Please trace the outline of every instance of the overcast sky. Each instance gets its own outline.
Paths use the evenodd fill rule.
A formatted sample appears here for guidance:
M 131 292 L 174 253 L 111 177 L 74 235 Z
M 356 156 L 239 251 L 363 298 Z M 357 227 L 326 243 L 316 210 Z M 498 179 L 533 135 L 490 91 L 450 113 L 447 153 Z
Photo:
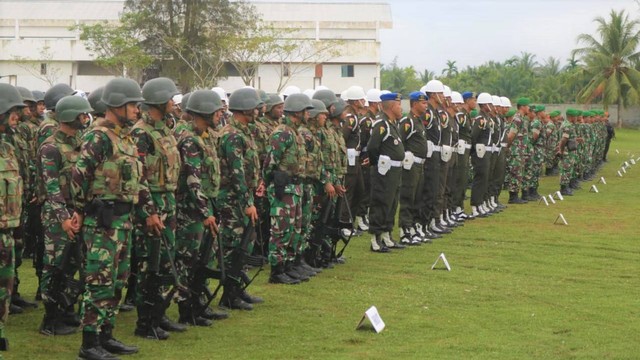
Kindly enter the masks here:
M 576 37 L 581 33 L 595 33 L 596 26 L 592 19 L 598 16 L 607 17 L 611 9 L 619 10 L 626 9 L 633 17 L 640 17 L 640 8 L 634 0 L 427 0 L 386 0 L 391 5 L 394 29 L 381 31 L 381 63 L 389 63 L 397 56 L 399 66 L 413 65 L 419 72 L 425 68 L 440 74 L 447 60 L 455 60 L 459 70 L 469 65 L 479 65 L 489 60 L 503 61 L 524 51 L 536 54 L 536 61 L 542 62 L 550 56 L 562 59 L 560 64 L 565 65 L 570 51 L 576 47 Z

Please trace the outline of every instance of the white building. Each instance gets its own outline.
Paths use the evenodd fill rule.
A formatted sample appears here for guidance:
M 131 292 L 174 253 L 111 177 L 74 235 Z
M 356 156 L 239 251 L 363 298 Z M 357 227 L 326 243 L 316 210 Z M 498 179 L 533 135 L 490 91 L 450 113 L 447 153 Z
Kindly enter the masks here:
M 33 89 L 45 90 L 52 83 L 64 82 L 73 87 L 89 91 L 102 85 L 111 78 L 108 72 L 94 64 L 93 55 L 87 51 L 77 32 L 71 29 L 75 24 L 102 21 L 117 21 L 124 5 L 124 0 L 0 0 L 0 82 L 7 82 Z M 312 41 L 341 40 L 339 56 L 317 63 L 317 59 L 309 59 L 303 63 L 294 61 L 283 66 L 291 69 L 290 77 L 281 77 L 282 63 L 267 63 L 259 66 L 253 86 L 274 93 L 281 84 L 299 86 L 302 90 L 322 85 L 340 91 L 354 84 L 367 88 L 380 86 L 380 53 L 379 30 L 392 28 L 390 5 L 382 3 L 257 2 L 253 4 L 264 20 L 277 28 L 296 29 L 292 36 Z M 242 80 L 231 72 L 228 78 L 218 84 L 230 92 L 245 85 Z

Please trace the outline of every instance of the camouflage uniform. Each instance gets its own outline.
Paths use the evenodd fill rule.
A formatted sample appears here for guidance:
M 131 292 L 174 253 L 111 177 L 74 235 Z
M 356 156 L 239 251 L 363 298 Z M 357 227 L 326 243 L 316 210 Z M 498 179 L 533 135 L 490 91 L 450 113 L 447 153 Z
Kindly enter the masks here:
M 13 230 L 20 225 L 20 219 L 22 203 L 22 180 L 20 176 L 18 159 L 14 147 L 7 141 L 5 133 L 0 136 L 0 174 L 2 191 L 3 197 L 0 202 L 3 205 L 0 208 L 0 342 L 0 346 L 2 350 L 6 350 L 5 345 L 5 326 L 9 313 L 9 303 L 13 289 L 15 256 L 13 234 Z
M 506 129 L 508 134 L 514 134 L 513 142 L 507 150 L 508 154 L 506 162 L 506 173 L 505 186 L 510 193 L 518 193 L 522 186 L 523 170 L 523 158 L 524 146 L 521 129 L 522 123 L 522 119 L 519 113 L 517 113 L 510 122 L 506 123 Z
M 546 133 L 544 130 L 544 126 L 540 120 L 537 118 L 532 121 L 531 126 L 532 135 L 531 137 L 533 152 L 531 159 L 532 163 L 531 168 L 531 181 L 528 185 L 529 189 L 537 190 L 539 183 L 539 178 L 542 172 L 542 168 L 545 158 L 545 153 Z M 534 134 L 538 134 L 537 140 L 532 139 Z
M 200 259 L 199 255 L 204 231 L 203 221 L 210 216 L 214 216 L 215 204 L 220 186 L 220 163 L 217 153 L 217 136 L 211 128 L 201 131 L 196 128 L 195 124 L 191 123 L 190 128 L 182 132 L 178 144 L 181 161 L 181 168 L 176 195 L 177 207 L 176 254 L 176 264 L 183 284 L 192 283 L 195 268 L 199 261 L 209 264 L 213 259 Z M 189 299 L 189 294 L 181 292 L 181 299 Z
M 219 210 L 220 230 L 226 269 L 241 269 L 245 264 L 232 264 L 234 251 L 246 251 L 251 254 L 253 244 L 249 243 L 245 249 L 240 248 L 242 238 L 245 228 L 250 222 L 249 218 L 245 215 L 245 209 L 254 205 L 254 193 L 258 185 L 260 168 L 258 149 L 252 133 L 252 124 L 244 125 L 232 117 L 221 131 L 218 152 L 220 159 L 220 188 L 216 203 Z M 227 271 L 227 278 L 235 283 L 229 287 L 237 287 L 242 285 L 241 274 Z M 225 284 L 225 295 L 230 290 Z
M 575 176 L 575 165 L 578 161 L 577 151 L 568 149 L 569 145 L 565 144 L 562 155 L 562 160 L 560 172 L 560 186 L 569 186 L 571 181 Z M 568 120 L 566 120 L 561 124 L 560 130 L 562 134 L 562 138 L 566 138 L 568 142 L 576 141 L 576 134 L 575 125 Z
M 77 211 L 85 214 L 81 233 L 87 250 L 84 268 L 86 290 L 82 301 L 81 310 L 83 333 L 97 333 L 104 330 L 104 326 L 114 327 L 119 304 L 130 270 L 130 244 L 133 230 L 132 217 L 133 205 L 137 204 L 139 191 L 146 185 L 141 183 L 142 165 L 138 160 L 135 145 L 129 134 L 129 128 L 123 128 L 105 120 L 96 124 L 90 132 L 85 135 L 79 159 L 72 171 L 72 187 Z
M 177 185 L 180 168 L 180 156 L 177 149 L 177 143 L 169 128 L 164 120 L 156 121 L 152 119 L 148 113 L 143 113 L 142 118 L 133 126 L 131 133 L 136 145 L 138 157 L 143 166 L 142 177 L 149 187 L 143 189 L 140 193 L 140 206 L 136 209 L 139 221 L 136 223 L 134 249 L 137 259 L 136 296 L 135 302 L 138 309 L 138 326 L 142 328 L 149 327 L 157 327 L 164 310 L 164 305 L 155 303 L 157 310 L 147 308 L 147 304 L 152 301 L 161 302 L 158 298 L 158 294 L 164 290 L 159 284 L 150 278 L 151 274 L 150 263 L 158 263 L 157 276 L 167 277 L 171 275 L 171 259 L 175 258 L 176 204 L 175 192 Z M 161 235 L 150 233 L 146 230 L 144 221 L 153 214 L 158 215 L 165 226 Z M 155 246 L 159 247 L 159 259 L 151 259 L 153 250 Z M 166 248 L 160 236 L 165 237 L 169 248 Z
M 268 184 L 267 192 L 271 208 L 270 212 L 271 218 L 271 233 L 269 251 L 269 262 L 275 268 L 294 261 L 295 255 L 294 243 L 300 238 L 302 229 L 302 211 L 301 204 L 303 191 L 301 177 L 304 173 L 304 169 L 306 153 L 304 141 L 298 132 L 297 127 L 290 118 L 285 117 L 282 123 L 273 132 L 270 139 L 270 153 L 265 161 L 264 170 L 264 177 Z M 276 194 L 276 176 L 282 178 L 280 186 Z
M 559 140 L 557 131 L 555 123 L 551 120 L 544 125 L 545 139 L 546 139 L 545 150 L 545 168 L 550 175 L 551 170 L 557 166 L 556 147 Z
M 73 202 L 71 188 L 72 167 L 77 163 L 79 155 L 79 145 L 76 136 L 70 136 L 57 129 L 53 135 L 44 141 L 38 152 L 39 165 L 38 170 L 38 176 L 42 179 L 39 191 L 39 199 L 43 201 L 42 212 L 42 223 L 47 225 L 44 232 L 44 243 L 45 251 L 43 259 L 43 269 L 40 281 L 40 288 L 44 302 L 56 302 L 55 293 L 65 289 L 54 289 L 53 278 L 55 269 L 62 267 L 63 251 L 68 243 L 77 239 L 69 239 L 67 234 L 62 228 L 62 223 L 73 216 Z
M 523 159 L 523 186 L 522 190 L 527 192 L 529 187 L 531 186 L 533 173 L 532 168 L 533 163 L 532 158 L 534 150 L 532 142 L 532 138 L 530 134 L 531 130 L 531 122 L 527 116 L 522 118 L 522 122 L 523 145 L 524 147 L 522 155 Z M 526 198 L 524 194 L 522 198 Z

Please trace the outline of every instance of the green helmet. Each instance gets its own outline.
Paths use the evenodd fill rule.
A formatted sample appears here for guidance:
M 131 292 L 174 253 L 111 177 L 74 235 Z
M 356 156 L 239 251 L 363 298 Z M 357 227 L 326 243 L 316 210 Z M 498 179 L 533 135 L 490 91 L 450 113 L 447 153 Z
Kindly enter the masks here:
M 285 103 L 284 102 L 284 100 L 277 94 L 269 94 L 269 99 L 267 102 L 267 111 L 271 111 L 272 108 L 277 105 Z
M 244 111 L 252 110 L 258 107 L 262 102 L 258 96 L 258 94 L 255 89 L 249 88 L 243 88 L 237 90 L 233 92 L 229 98 L 229 110 Z
M 19 92 L 20 93 L 24 103 L 24 101 L 37 102 L 33 95 L 31 91 L 26 88 L 22 87 L 16 87 Z
M 56 116 L 57 120 L 63 123 L 69 123 L 74 121 L 80 114 L 85 113 L 89 113 L 93 111 L 93 110 L 88 100 L 78 96 L 67 96 L 58 101 L 55 108 Z
M 259 96 L 261 103 L 258 105 L 263 105 L 268 104 L 270 98 L 268 94 L 263 90 L 258 90 Z
M 338 98 L 335 107 L 334 112 L 329 116 L 335 117 L 339 116 L 343 112 L 347 105 L 344 99 L 340 98 Z
M 192 92 L 188 98 L 186 109 L 187 111 L 194 112 L 200 114 L 212 114 L 219 110 L 223 108 L 223 105 L 219 95 L 215 92 L 210 90 L 197 90 Z
M 117 108 L 133 102 L 144 102 L 140 87 L 135 81 L 125 78 L 116 78 L 109 81 L 104 88 L 101 99 L 106 107 Z
M 180 93 L 175 84 L 171 79 L 163 77 L 152 79 L 146 82 L 142 88 L 142 93 L 145 104 L 156 105 L 166 104 L 176 95 Z
M 298 112 L 302 111 L 306 109 L 308 110 L 314 108 L 309 97 L 305 95 L 300 93 L 301 94 L 292 94 L 288 96 L 284 102 L 284 112 Z
M 313 98 L 322 101 L 327 109 L 329 109 L 331 105 L 336 105 L 337 107 L 338 100 L 336 96 L 333 92 L 333 91 L 326 89 L 321 89 L 323 90 L 318 90 L 314 93 Z
M 38 102 L 43 101 L 44 103 L 44 99 L 45 93 L 43 92 L 38 90 L 34 90 L 33 92 L 32 90 L 32 94 L 36 102 Z
M 312 99 L 311 102 L 314 108 L 311 110 L 309 112 L 310 117 L 313 118 L 320 114 L 320 113 L 324 113 L 328 114 L 328 110 L 326 108 L 325 104 L 321 101 L 316 99 Z
M 96 114 L 105 114 L 107 109 L 106 105 L 102 102 L 101 98 L 104 90 L 104 87 L 99 87 L 91 92 L 88 96 L 88 100 L 91 106 L 94 110 L 95 115 Z
M 188 93 L 183 95 L 182 99 L 181 106 L 183 109 L 186 109 L 186 106 L 188 103 L 189 98 L 191 94 L 191 92 Z
M 11 108 L 16 107 L 20 108 L 25 107 L 22 98 L 19 91 L 13 86 L 9 84 L 4 83 L 0 83 L 0 115 L 7 113 Z
M 71 95 L 75 92 L 70 86 L 66 84 L 61 83 L 55 85 L 46 91 L 44 96 L 44 100 L 45 106 L 47 110 L 54 110 L 57 103 L 60 99 L 66 96 Z

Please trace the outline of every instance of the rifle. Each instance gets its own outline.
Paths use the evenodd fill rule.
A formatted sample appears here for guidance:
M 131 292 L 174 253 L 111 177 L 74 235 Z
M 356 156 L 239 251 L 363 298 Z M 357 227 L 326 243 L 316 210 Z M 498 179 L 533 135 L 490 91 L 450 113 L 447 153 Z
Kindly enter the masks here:
M 346 240 L 342 235 L 338 238 L 344 241 L 344 245 L 340 251 L 336 253 L 337 247 L 337 241 L 333 242 L 332 253 L 332 259 L 336 259 L 340 258 L 349 244 L 353 236 L 354 230 L 353 232 L 353 228 Z M 349 222 L 353 224 L 353 218 L 346 194 L 344 194 L 340 197 L 342 202 L 346 208 L 349 218 Z
M 340 231 L 337 227 L 332 227 L 330 223 L 330 217 L 335 208 L 335 203 L 326 195 L 322 207 L 321 205 L 322 212 L 318 221 L 314 227 L 314 231 L 310 241 L 310 247 L 307 258 L 307 262 L 313 266 L 318 267 L 322 261 L 322 255 L 323 245 L 325 245 L 324 236 L 339 237 Z
M 78 296 L 84 291 L 84 280 L 82 275 L 78 281 L 73 278 L 75 271 L 74 263 L 78 265 L 82 264 L 82 250 L 79 241 L 68 241 L 63 250 L 60 265 L 54 268 L 52 287 L 53 292 L 54 290 L 53 300 L 63 308 L 69 307 L 76 303 Z
M 262 271 L 266 262 L 264 255 L 251 255 L 248 251 L 249 244 L 253 239 L 254 232 L 260 240 L 261 249 L 263 241 L 259 219 L 258 219 L 255 225 L 250 221 L 244 229 L 240 245 L 231 252 L 230 259 L 231 268 L 229 272 L 233 275 L 239 275 L 244 285 L 242 288 L 244 290 L 253 282 Z M 258 266 L 259 268 L 252 278 L 249 278 L 247 274 L 242 271 L 245 265 Z
M 209 228 L 206 228 L 203 235 L 203 247 L 204 251 L 197 261 L 194 276 L 191 283 L 190 289 L 192 299 L 191 304 L 194 316 L 199 314 L 207 308 L 216 296 L 226 279 L 226 275 L 224 261 L 224 256 L 222 250 L 222 242 L 220 236 L 215 237 L 218 244 L 217 258 L 219 266 L 219 270 L 215 270 L 208 267 L 208 261 L 213 254 L 213 245 L 214 237 Z M 207 287 L 207 280 L 211 278 L 220 280 L 217 286 L 213 292 Z M 207 300 L 203 303 L 199 302 L 201 295 L 204 295 Z

